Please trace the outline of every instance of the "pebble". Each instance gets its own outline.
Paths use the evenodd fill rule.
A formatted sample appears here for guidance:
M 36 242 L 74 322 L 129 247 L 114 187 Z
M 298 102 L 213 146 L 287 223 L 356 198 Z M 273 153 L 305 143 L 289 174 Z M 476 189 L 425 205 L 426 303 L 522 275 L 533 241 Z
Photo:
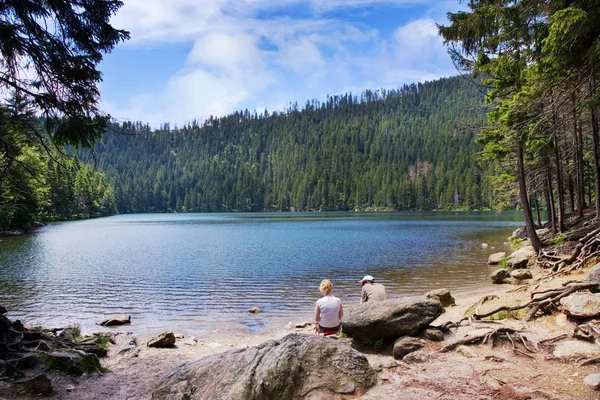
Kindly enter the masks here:
M 590 374 L 584 378 L 584 383 L 593 388 L 597 390 L 600 389 L 600 374 Z

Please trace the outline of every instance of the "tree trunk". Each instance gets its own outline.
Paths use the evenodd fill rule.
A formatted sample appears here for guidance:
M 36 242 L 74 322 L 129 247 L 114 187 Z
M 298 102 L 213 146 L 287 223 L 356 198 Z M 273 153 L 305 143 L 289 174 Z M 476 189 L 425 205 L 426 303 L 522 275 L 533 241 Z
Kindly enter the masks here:
M 565 228 L 564 221 L 565 217 L 564 212 L 564 192 L 563 183 L 562 170 L 560 162 L 560 153 L 558 147 L 558 141 L 555 135 L 554 141 L 555 163 L 557 179 L 557 192 L 558 214 L 558 232 L 562 233 L 566 230 Z
M 523 210 L 526 229 L 532 245 L 537 253 L 541 252 L 542 244 L 535 230 L 533 217 L 529 203 L 525 177 L 522 143 L 518 142 L 517 147 L 517 171 L 521 205 Z
M 575 171 L 574 175 L 576 200 L 576 209 L 579 217 L 583 217 L 583 211 L 585 207 L 584 186 L 584 172 L 583 149 L 583 145 L 581 124 L 578 124 L 578 114 L 576 110 L 576 97 L 574 93 L 572 96 L 573 120 L 574 153 L 575 165 Z
M 550 165 L 549 158 L 545 152 L 544 152 L 542 156 L 545 169 L 546 173 L 546 192 L 545 190 L 547 204 L 548 220 L 551 224 L 552 230 L 555 234 L 557 231 L 557 221 L 556 216 L 554 199 L 552 181 L 552 173 Z
M 592 150 L 594 164 L 595 184 L 595 198 L 596 218 L 600 218 L 600 170 L 599 157 L 600 159 L 599 150 L 599 134 L 597 110 L 597 106 L 592 106 L 591 111 L 592 139 L 593 137 L 593 152 Z M 590 95 L 593 96 L 595 84 L 593 76 L 590 80 L 590 89 L 591 91 Z

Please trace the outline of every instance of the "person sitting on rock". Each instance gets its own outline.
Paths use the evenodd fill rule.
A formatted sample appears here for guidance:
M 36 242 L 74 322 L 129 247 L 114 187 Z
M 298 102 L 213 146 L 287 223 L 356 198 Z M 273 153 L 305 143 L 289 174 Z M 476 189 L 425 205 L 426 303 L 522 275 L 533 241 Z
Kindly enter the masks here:
M 341 327 L 341 319 L 343 315 L 343 307 L 340 299 L 332 295 L 333 290 L 333 286 L 330 280 L 324 279 L 320 285 L 320 291 L 325 295 L 316 302 L 315 314 L 316 328 L 317 334 L 326 336 L 340 332 Z
M 382 284 L 376 283 L 375 284 L 374 279 L 371 275 L 367 275 L 360 281 L 358 281 L 362 284 L 361 297 L 361 303 L 364 303 L 368 301 L 380 301 L 387 300 L 387 296 L 385 288 Z

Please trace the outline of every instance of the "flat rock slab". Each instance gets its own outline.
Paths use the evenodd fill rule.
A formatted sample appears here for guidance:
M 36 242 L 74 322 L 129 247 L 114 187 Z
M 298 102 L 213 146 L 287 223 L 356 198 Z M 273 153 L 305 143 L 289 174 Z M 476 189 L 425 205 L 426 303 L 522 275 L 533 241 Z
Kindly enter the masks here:
M 334 339 L 316 335 L 292 333 L 279 340 L 268 341 L 258 346 L 242 350 L 232 350 L 209 356 L 197 361 L 187 362 L 177 367 L 163 379 L 152 395 L 152 400 L 184 400 L 240 399 L 255 400 L 304 399 L 340 399 L 344 395 L 353 397 L 361 395 L 376 383 L 377 376 L 364 355 Z
M 581 292 L 577 292 L 559 300 L 564 309 L 564 313 L 574 318 L 592 318 L 600 316 L 600 295 Z
M 115 315 L 107 317 L 98 323 L 98 325 L 105 326 L 117 326 L 121 325 L 130 324 L 131 322 L 131 316 L 129 315 Z
M 583 356 L 600 355 L 600 347 L 594 344 L 576 340 L 571 340 L 569 341 L 565 341 L 558 343 L 553 352 L 553 356 L 564 358 L 570 358 Z
M 398 299 L 363 303 L 350 308 L 345 312 L 342 331 L 348 335 L 360 339 L 383 339 L 390 338 L 394 339 L 406 335 L 413 336 L 441 315 L 443 308 L 439 300 L 418 298 L 416 299 Z

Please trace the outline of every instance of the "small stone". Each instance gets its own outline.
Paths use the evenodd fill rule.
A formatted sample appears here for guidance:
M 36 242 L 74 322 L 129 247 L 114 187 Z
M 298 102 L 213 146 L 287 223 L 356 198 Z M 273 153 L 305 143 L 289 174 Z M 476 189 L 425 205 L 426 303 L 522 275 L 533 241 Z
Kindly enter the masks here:
M 393 355 L 395 359 L 401 359 L 408 354 L 415 351 L 419 350 L 425 346 L 425 341 L 421 339 L 407 336 L 405 336 L 398 339 L 394 342 Z
M 256 314 L 260 313 L 262 311 L 259 307 L 255 306 L 248 310 L 249 313 Z
M 584 383 L 593 388 L 597 390 L 600 389 L 600 374 L 589 374 L 591 375 L 587 375 L 584 379 Z
M 492 265 L 500 263 L 506 256 L 506 252 L 500 252 L 492 254 L 488 257 L 488 259 L 487 264 Z
M 475 349 L 467 346 L 461 345 L 456 348 L 456 352 L 468 358 L 476 358 L 480 356 L 479 352 Z
M 515 269 L 517 270 L 513 270 L 510 274 L 512 278 L 519 280 L 523 280 L 532 279 L 533 277 L 531 271 L 528 269 Z
M 428 362 L 431 360 L 432 356 L 430 352 L 423 350 L 417 350 L 417 351 L 407 354 L 402 360 L 403 362 L 410 363 L 423 363 Z
M 66 391 L 69 392 L 71 392 L 75 390 L 75 387 L 73 386 L 68 386 L 70 387 L 66 387 Z
M 487 243 L 483 243 L 482 242 L 481 247 L 484 249 L 488 248 L 488 244 Z
M 373 368 L 377 371 L 379 372 L 383 370 L 383 369 L 387 369 L 396 368 L 397 366 L 396 362 L 393 360 L 388 360 L 384 361 L 379 361 L 374 364 L 373 363 Z
M 422 337 L 428 340 L 433 341 L 439 342 L 444 340 L 444 336 L 442 331 L 438 329 L 434 328 L 426 328 L 422 333 Z
M 172 332 L 165 332 L 156 337 L 151 338 L 147 343 L 147 347 L 163 348 L 168 347 L 173 347 L 176 341 L 175 336 Z
M 185 338 L 184 334 L 180 334 L 182 333 L 178 334 L 175 334 L 175 338 L 177 339 L 181 339 Z
M 198 341 L 195 337 L 192 337 L 184 342 L 185 345 L 193 346 L 197 346 L 196 345 Z
M 301 322 L 303 323 L 299 323 L 294 326 L 297 328 L 305 328 L 309 326 L 311 326 L 311 322 Z
M 490 276 L 494 284 L 499 284 L 504 283 L 505 279 L 509 278 L 510 274 L 508 270 L 503 268 L 499 269 L 498 269 L 491 274 Z

